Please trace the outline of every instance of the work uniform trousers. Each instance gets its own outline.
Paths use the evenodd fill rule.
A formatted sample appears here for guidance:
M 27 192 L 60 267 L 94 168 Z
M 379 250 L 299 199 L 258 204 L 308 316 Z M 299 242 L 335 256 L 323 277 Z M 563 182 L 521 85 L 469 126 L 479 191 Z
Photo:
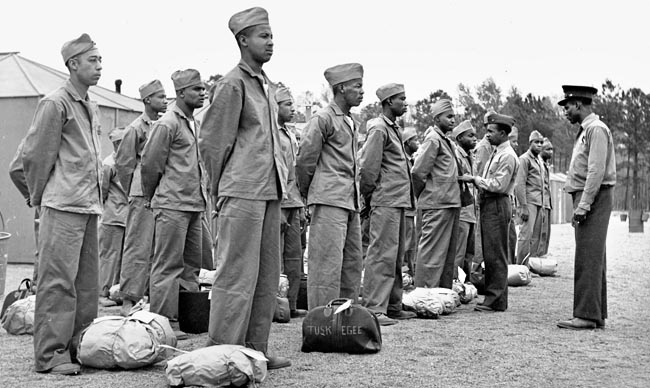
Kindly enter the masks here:
M 178 300 L 180 287 L 190 291 L 198 291 L 198 275 L 200 270 L 202 258 L 202 239 L 201 212 L 190 212 L 159 208 L 155 208 L 154 213 L 155 226 L 154 239 L 154 256 L 150 278 L 150 311 L 168 318 L 173 321 L 178 320 Z
M 410 275 L 413 276 L 415 272 L 415 266 L 417 247 L 417 242 L 415 216 L 405 216 L 405 251 L 404 256 L 403 265 L 407 267 Z
M 77 335 L 98 316 L 98 215 L 74 213 L 62 211 L 47 207 L 41 207 L 40 224 L 39 284 L 36 295 L 34 323 L 34 338 L 35 368 L 37 372 L 44 372 L 58 365 L 72 362 L 70 351 L 72 338 Z
M 39 252 L 39 233 L 40 221 L 39 216 L 40 218 L 39 212 L 40 213 L 39 207 L 35 207 L 34 214 L 34 240 L 36 249 L 35 252 L 35 258 L 33 267 L 32 284 L 32 288 L 36 289 L 38 282 L 38 274 Z
M 543 219 L 543 207 L 528 203 L 527 208 L 529 216 L 527 221 L 522 223 L 519 232 L 517 246 L 517 264 L 521 264 L 528 254 L 535 255 L 539 249 L 541 230 L 542 232 L 541 226 Z
M 208 337 L 211 344 L 229 344 L 242 345 L 266 353 L 271 325 L 277 303 L 276 296 L 280 275 L 280 201 L 252 200 L 229 197 L 225 197 L 219 215 L 219 243 L 217 249 L 217 270 L 212 291 Z
M 480 214 L 482 237 L 483 254 L 485 266 L 485 298 L 482 304 L 498 311 L 505 311 L 508 306 L 508 244 L 509 226 L 512 221 L 512 211 L 510 199 L 506 196 L 487 197 L 481 202 Z
M 289 284 L 287 296 L 289 302 L 290 310 L 296 310 L 297 306 L 297 299 L 300 287 L 300 283 L 303 272 L 300 221 L 300 208 L 281 209 L 288 212 L 287 220 L 288 224 L 286 228 L 281 234 L 282 258 L 283 262 L 282 271 L 287 277 Z
M 507 233 L 508 249 L 507 251 L 508 255 L 508 264 L 515 264 L 517 259 L 516 254 L 517 241 L 517 237 L 516 224 L 514 218 L 511 217 L 508 224 L 508 235 Z M 511 207 L 512 209 L 512 202 Z
M 475 224 L 467 221 L 459 221 L 459 229 L 456 254 L 454 264 L 454 279 L 458 279 L 458 268 L 461 267 L 468 277 L 471 270 L 471 262 L 473 261 L 474 253 L 474 236 Z
M 428 209 L 422 209 L 422 230 L 418 248 L 415 278 L 415 286 L 431 288 L 437 287 L 452 288 L 454 273 L 454 264 L 456 255 L 459 226 L 460 207 L 456 208 Z
M 154 220 L 153 210 L 145 208 L 145 198 L 140 196 L 129 197 L 128 210 L 121 269 L 120 272 L 120 290 L 122 297 L 132 301 L 134 303 L 142 299 L 149 284 L 151 265 L 153 260 Z
M 211 271 L 215 269 L 213 254 L 213 241 L 210 225 L 206 215 L 203 212 L 201 216 L 202 230 L 202 259 L 201 268 Z
M 366 258 L 364 262 L 363 297 L 362 305 L 374 313 L 399 314 L 402 309 L 402 267 L 405 249 L 406 233 L 405 210 L 401 208 L 374 206 L 370 215 L 370 242 Z
M 307 283 L 308 303 L 309 309 L 325 305 L 332 300 L 338 298 L 349 298 L 356 304 L 358 300 L 363 262 L 362 258 L 360 220 L 358 212 L 327 205 L 313 205 L 309 207 L 312 215 L 309 236 L 308 279 Z
M 540 220 L 537 224 L 535 229 L 534 229 L 533 233 L 540 236 L 539 243 L 536 250 L 530 252 L 533 256 L 538 257 L 546 255 L 548 251 L 550 241 L 551 227 L 551 208 L 543 208 L 540 213 L 541 215 Z M 539 230 L 536 228 L 539 227 Z
M 99 229 L 99 288 L 100 296 L 109 297 L 109 289 L 115 284 L 119 283 L 120 279 L 120 272 L 125 232 L 124 226 L 100 224 Z
M 594 200 L 585 221 L 575 225 L 575 242 L 576 240 L 574 283 L 574 301 L 573 316 L 579 318 L 593 320 L 603 320 L 607 318 L 606 265 L 606 242 L 608 226 L 612 209 L 612 187 L 602 185 Z M 582 196 L 582 192 L 572 193 L 574 210 L 576 209 Z

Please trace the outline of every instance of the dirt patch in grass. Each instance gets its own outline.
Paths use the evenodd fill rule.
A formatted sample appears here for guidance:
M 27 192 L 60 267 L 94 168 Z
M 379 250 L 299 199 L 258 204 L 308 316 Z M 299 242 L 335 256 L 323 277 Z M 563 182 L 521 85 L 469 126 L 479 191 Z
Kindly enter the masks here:
M 524 386 L 529 387 L 647 387 L 650 376 L 650 311 L 647 307 L 650 300 L 650 231 L 643 234 L 628 234 L 626 224 L 613 214 L 610 224 L 608 240 L 608 286 L 610 318 L 605 329 L 581 332 L 558 329 L 555 325 L 557 320 L 571 318 L 573 298 L 573 230 L 570 225 L 553 225 L 550 253 L 559 261 L 559 277 L 535 277 L 529 286 L 509 289 L 509 309 L 503 313 L 481 313 L 473 311 L 475 303 L 464 305 L 454 314 L 435 320 L 413 320 L 382 328 L 383 350 L 376 355 L 301 353 L 301 320 L 293 320 L 287 324 L 274 324 L 271 333 L 270 353 L 290 357 L 293 367 L 270 372 L 263 387 L 457 387 L 461 386 L 500 387 Z M 81 376 L 69 378 L 37 374 L 33 371 L 32 336 L 11 336 L 0 330 L 0 363 L 2 371 L 2 387 L 159 387 L 167 385 L 163 363 L 134 371 L 107 371 L 84 368 Z M 9 266 L 7 289 L 14 289 L 22 278 L 30 276 L 31 266 Z M 204 333 L 179 343 L 180 349 L 189 350 L 203 346 L 207 340 Z M 117 313 L 116 307 L 100 311 L 102 315 Z

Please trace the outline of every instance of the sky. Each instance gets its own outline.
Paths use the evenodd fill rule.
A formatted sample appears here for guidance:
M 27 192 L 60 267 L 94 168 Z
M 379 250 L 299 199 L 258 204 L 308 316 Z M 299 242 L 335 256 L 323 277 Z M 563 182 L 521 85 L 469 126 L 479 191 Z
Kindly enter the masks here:
M 161 79 L 170 97 L 174 95 L 170 74 L 177 69 L 196 68 L 206 80 L 212 74 L 225 74 L 239 62 L 239 52 L 227 21 L 236 12 L 254 6 L 267 8 L 274 37 L 274 56 L 263 68 L 271 80 L 284 82 L 297 96 L 309 90 L 318 95 L 326 84 L 323 73 L 326 68 L 340 63 L 357 62 L 364 66 L 364 104 L 376 102 L 375 89 L 389 82 L 404 83 L 409 102 L 416 102 L 439 88 L 456 97 L 459 82 L 474 88 L 490 76 L 506 94 L 515 85 L 520 92 L 559 97 L 562 84 L 580 84 L 598 87 L 608 78 L 625 88 L 638 87 L 650 93 L 650 44 L 647 12 L 641 1 L 563 0 L 529 1 L 491 0 L 369 1 L 339 0 L 319 1 L 278 0 L 204 1 L 134 0 L 128 1 L 22 0 L 3 5 L 3 20 L 0 24 L 0 52 L 19 51 L 22 56 L 65 72 L 60 53 L 61 45 L 86 31 L 97 44 L 103 58 L 101 86 L 114 90 L 114 79 L 123 79 L 122 93 L 137 98 L 139 86 L 153 79 Z

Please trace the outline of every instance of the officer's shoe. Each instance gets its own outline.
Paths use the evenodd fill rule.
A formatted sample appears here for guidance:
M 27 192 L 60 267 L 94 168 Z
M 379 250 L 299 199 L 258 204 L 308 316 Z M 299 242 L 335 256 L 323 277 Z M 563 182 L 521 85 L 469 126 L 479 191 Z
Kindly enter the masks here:
M 291 361 L 287 358 L 279 356 L 270 356 L 266 355 L 267 360 L 267 370 L 272 370 L 276 369 L 285 368 L 291 366 Z
M 51 369 L 47 372 L 51 374 L 62 375 L 66 375 L 71 376 L 80 374 L 80 365 L 72 363 L 64 363 L 56 366 Z
M 290 318 L 301 318 L 306 316 L 308 312 L 306 311 L 308 310 L 300 309 L 293 309 L 295 310 L 290 310 Z
M 389 312 L 387 315 L 389 319 L 390 318 L 396 320 L 401 320 L 412 319 L 417 317 L 417 313 L 410 311 L 406 311 L 402 310 L 397 313 L 393 313 Z
M 386 314 L 382 313 L 375 313 L 375 315 L 380 326 L 387 326 L 394 325 L 398 323 L 397 320 L 389 318 Z

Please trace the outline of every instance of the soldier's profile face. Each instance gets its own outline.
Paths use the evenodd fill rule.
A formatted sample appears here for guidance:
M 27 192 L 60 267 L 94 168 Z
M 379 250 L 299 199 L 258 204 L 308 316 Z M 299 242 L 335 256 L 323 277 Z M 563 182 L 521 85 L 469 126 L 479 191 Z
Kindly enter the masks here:
M 269 61 L 273 54 L 273 47 L 274 47 L 272 31 L 270 25 L 258 25 L 254 26 L 246 38 L 246 45 L 252 56 L 258 63 L 265 63 Z
M 286 100 L 278 103 L 278 117 L 284 122 L 290 122 L 295 116 L 295 108 L 294 104 L 292 100 Z
M 75 72 L 76 76 L 84 85 L 91 86 L 96 85 L 101 77 L 102 63 L 102 58 L 97 48 L 78 55 L 71 59 L 71 71 Z
M 349 106 L 359 106 L 363 99 L 364 92 L 363 87 L 363 83 L 362 79 L 356 79 L 345 82 L 343 86 L 343 92 L 344 98 L 346 102 Z

